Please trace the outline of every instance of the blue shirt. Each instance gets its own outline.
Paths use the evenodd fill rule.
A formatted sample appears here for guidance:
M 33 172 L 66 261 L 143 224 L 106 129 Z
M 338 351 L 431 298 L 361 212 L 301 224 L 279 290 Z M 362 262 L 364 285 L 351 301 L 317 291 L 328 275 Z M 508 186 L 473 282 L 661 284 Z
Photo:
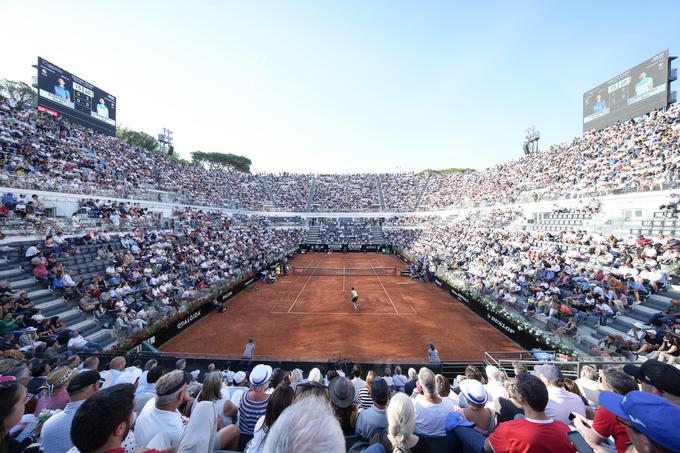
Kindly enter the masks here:
M 41 433 L 40 448 L 43 453 L 62 453 L 67 451 L 73 447 L 70 435 L 70 430 L 73 418 L 78 408 L 83 404 L 85 400 L 75 401 L 67 404 L 63 411 L 50 417 L 44 424 Z
M 366 439 L 370 439 L 375 434 L 385 429 L 388 425 L 385 409 L 379 409 L 373 406 L 364 410 L 359 413 L 356 422 L 355 433 L 362 436 Z
M 61 98 L 68 100 L 70 97 L 70 92 L 63 86 L 59 85 L 55 85 L 54 88 L 54 94 Z

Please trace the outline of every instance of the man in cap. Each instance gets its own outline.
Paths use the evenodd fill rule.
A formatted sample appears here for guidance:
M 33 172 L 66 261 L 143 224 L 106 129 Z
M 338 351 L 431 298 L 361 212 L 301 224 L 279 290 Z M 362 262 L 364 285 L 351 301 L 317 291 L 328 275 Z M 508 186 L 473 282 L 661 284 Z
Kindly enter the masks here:
M 678 422 L 680 418 L 680 408 L 665 399 L 647 392 L 633 391 L 624 396 L 611 392 L 603 392 L 600 397 L 600 403 L 609 411 L 618 417 L 618 421 L 625 426 L 631 441 L 637 452 L 644 453 L 663 453 L 680 451 L 680 430 L 678 430 Z
M 162 376 L 156 383 L 156 400 L 149 400 L 142 410 L 137 420 L 134 431 L 138 446 L 146 446 L 159 432 L 166 432 L 170 437 L 172 445 L 177 445 L 184 431 L 184 426 L 181 415 L 177 408 L 185 401 L 188 386 L 188 382 L 183 371 L 175 370 Z
M 575 449 L 567 435 L 569 428 L 563 423 L 549 417 L 545 411 L 549 400 L 548 390 L 542 380 L 537 377 L 527 373 L 522 373 L 517 376 L 517 387 L 519 395 L 519 401 L 523 408 L 525 417 L 501 423 L 497 428 L 487 439 L 484 444 L 484 451 L 491 453 L 512 452 L 527 452 L 536 451 L 556 453 L 574 453 Z
M 375 434 L 381 431 L 388 426 L 386 410 L 390 394 L 389 386 L 385 380 L 381 378 L 376 378 L 371 385 L 371 394 L 374 404 L 370 407 L 361 411 L 357 416 L 355 433 L 362 436 L 364 438 L 369 439 Z
M 145 381 L 142 383 L 142 377 L 140 377 L 140 382 L 139 382 L 135 393 L 136 397 L 136 404 L 135 409 L 138 414 L 141 411 L 148 401 L 156 397 L 155 388 L 156 383 L 164 373 L 164 367 L 156 365 L 147 372 Z
M 632 364 L 626 364 L 623 369 L 628 374 L 633 377 L 640 386 L 642 391 L 654 394 L 664 398 L 676 405 L 680 407 L 680 370 L 671 365 L 666 364 L 657 360 L 651 359 L 646 361 L 640 366 Z
M 568 391 L 563 388 L 564 379 L 561 370 L 554 365 L 550 364 L 535 365 L 533 374 L 540 379 L 547 387 L 549 398 L 545 411 L 547 416 L 568 425 L 571 423 L 569 417 L 572 412 L 579 414 L 586 418 L 586 409 L 582 399 L 577 395 Z
M 44 453 L 61 453 L 69 450 L 73 445 L 69 434 L 72 421 L 78 409 L 84 402 L 88 398 L 96 393 L 99 389 L 102 382 L 99 373 L 95 371 L 83 371 L 71 380 L 67 387 L 67 390 L 70 400 L 62 412 L 57 413 L 48 419 L 44 424 L 41 431 L 41 451 Z

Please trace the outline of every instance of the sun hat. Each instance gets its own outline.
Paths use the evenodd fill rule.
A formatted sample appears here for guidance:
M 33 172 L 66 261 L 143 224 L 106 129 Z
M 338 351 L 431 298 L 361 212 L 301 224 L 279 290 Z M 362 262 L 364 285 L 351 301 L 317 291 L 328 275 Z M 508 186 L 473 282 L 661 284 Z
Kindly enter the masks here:
M 350 380 L 342 376 L 338 376 L 329 383 L 329 399 L 337 406 L 343 408 L 349 407 L 353 402 L 355 393 L 355 389 Z
M 460 390 L 464 397 L 469 401 L 475 404 L 482 405 L 486 404 L 488 400 L 488 394 L 481 383 L 474 379 L 464 379 L 460 384 Z
M 273 370 L 271 366 L 262 364 L 257 364 L 253 369 L 250 374 L 249 380 L 252 386 L 257 387 L 264 385 L 270 380 Z

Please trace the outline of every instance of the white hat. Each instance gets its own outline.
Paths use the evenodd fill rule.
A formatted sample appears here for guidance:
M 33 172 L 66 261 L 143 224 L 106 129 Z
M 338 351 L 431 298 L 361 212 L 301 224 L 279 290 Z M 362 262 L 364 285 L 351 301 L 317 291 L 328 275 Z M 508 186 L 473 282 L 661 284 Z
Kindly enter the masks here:
M 479 381 L 472 379 L 466 379 L 460 382 L 460 388 L 461 392 L 467 400 L 473 403 L 480 405 L 484 405 L 488 400 L 488 394 L 481 383 Z
M 246 373 L 243 371 L 237 371 L 233 376 L 233 380 L 234 384 L 239 384 L 243 382 L 246 378 Z
M 258 387 L 266 384 L 270 380 L 273 370 L 271 366 L 262 364 L 257 364 L 253 369 L 250 374 L 249 380 L 252 386 Z
M 134 384 L 139 378 L 139 376 L 132 372 L 125 372 L 118 377 L 115 382 L 116 385 L 121 384 Z

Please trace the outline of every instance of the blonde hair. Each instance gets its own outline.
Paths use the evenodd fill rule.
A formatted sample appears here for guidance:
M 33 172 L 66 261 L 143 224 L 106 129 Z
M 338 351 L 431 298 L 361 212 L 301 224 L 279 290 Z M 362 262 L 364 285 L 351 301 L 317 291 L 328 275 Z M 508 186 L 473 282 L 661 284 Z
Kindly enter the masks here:
M 374 380 L 375 380 L 376 376 L 375 372 L 371 370 L 367 373 L 366 382 L 367 387 L 370 389 Z
M 388 438 L 392 444 L 394 453 L 409 453 L 410 449 L 407 445 L 407 441 L 413 434 L 415 427 L 415 409 L 411 399 L 405 393 L 397 393 L 390 401 L 386 412 L 388 424 L 387 433 Z
M 209 401 L 213 402 L 218 400 L 222 397 L 221 393 L 222 383 L 222 373 L 214 371 L 209 373 L 205 376 L 201 390 L 198 396 L 198 401 Z

